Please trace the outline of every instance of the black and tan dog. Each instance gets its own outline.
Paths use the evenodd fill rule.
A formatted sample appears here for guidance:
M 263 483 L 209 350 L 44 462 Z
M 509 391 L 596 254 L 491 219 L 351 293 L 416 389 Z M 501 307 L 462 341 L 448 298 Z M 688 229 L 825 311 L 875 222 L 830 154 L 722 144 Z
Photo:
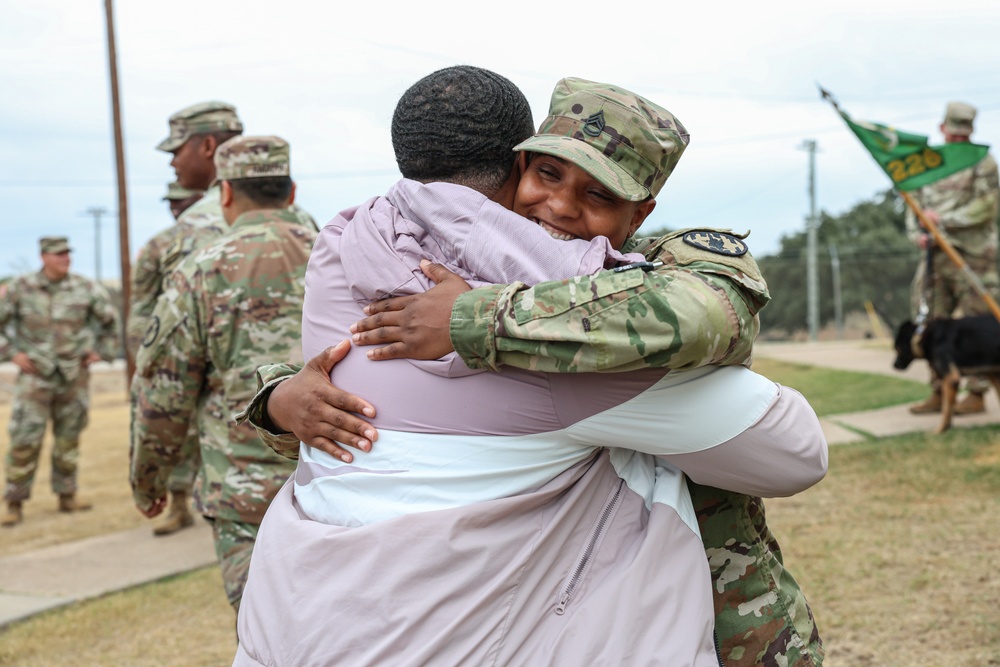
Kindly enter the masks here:
M 1000 323 L 991 314 L 953 319 L 939 319 L 929 320 L 922 329 L 910 321 L 905 322 L 900 326 L 895 339 L 895 348 L 897 356 L 893 366 L 902 371 L 915 359 L 926 359 L 935 377 L 941 381 L 942 409 L 942 421 L 934 433 L 940 433 L 950 428 L 959 381 L 962 376 L 976 375 L 988 378 L 1000 396 Z

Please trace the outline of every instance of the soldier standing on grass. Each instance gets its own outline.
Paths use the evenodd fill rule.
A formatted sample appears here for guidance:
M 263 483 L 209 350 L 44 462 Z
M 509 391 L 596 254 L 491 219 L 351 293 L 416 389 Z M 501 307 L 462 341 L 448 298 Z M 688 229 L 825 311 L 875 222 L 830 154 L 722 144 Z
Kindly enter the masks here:
M 981 281 L 986 290 L 996 297 L 1000 283 L 997 267 L 998 232 L 997 220 L 1000 209 L 1000 182 L 997 163 L 991 154 L 973 166 L 924 187 L 914 193 L 921 207 Z M 912 307 L 914 320 L 919 316 L 921 297 L 926 299 L 928 318 L 945 318 L 989 313 L 988 306 L 944 252 L 935 246 L 931 235 L 921 228 L 912 210 L 907 209 L 906 221 L 909 238 L 931 256 L 918 264 L 912 285 Z M 963 102 L 949 102 L 940 129 L 947 143 L 969 142 L 977 109 Z M 990 383 L 983 377 L 975 377 L 968 380 L 968 395 L 955 405 L 955 414 L 979 413 L 985 411 L 984 398 Z M 942 408 L 940 380 L 932 379 L 932 396 L 909 409 L 912 414 L 939 413 Z
M 0 289 L 0 360 L 11 360 L 19 369 L 9 429 L 10 445 L 6 459 L 5 513 L 0 523 L 7 528 L 23 521 L 22 504 L 30 497 L 31 487 L 37 468 L 47 423 L 51 418 L 54 436 L 51 483 L 53 491 L 59 496 L 59 512 L 72 512 L 90 509 L 91 505 L 76 499 L 80 433 L 87 423 L 89 402 L 89 366 L 99 360 L 111 361 L 119 351 L 117 313 L 106 292 L 99 284 L 81 276 L 69 273 L 71 248 L 66 237 L 45 237 L 40 240 L 42 270 L 18 277 Z
M 271 500 L 295 466 L 262 443 L 251 425 L 237 426 L 232 417 L 256 391 L 256 367 L 276 358 L 301 361 L 300 331 L 305 269 L 315 234 L 290 207 L 296 190 L 290 176 L 288 144 L 278 137 L 239 137 L 220 146 L 215 156 L 220 205 L 229 228 L 227 234 L 192 254 L 169 276 L 137 355 L 137 371 L 132 383 L 131 482 L 136 507 L 149 518 L 164 511 L 169 472 L 180 458 L 191 422 L 195 422 L 200 436 L 201 470 L 193 489 L 197 508 L 211 522 L 228 601 L 238 609 L 259 524 Z
M 141 248 L 132 269 L 130 303 L 126 325 L 128 352 L 134 358 L 138 350 L 166 278 L 186 255 L 196 248 L 224 234 L 228 229 L 219 203 L 214 158 L 217 147 L 225 141 L 242 133 L 243 127 L 234 106 L 220 102 L 205 102 L 182 109 L 169 118 L 170 135 L 158 145 L 158 149 L 171 154 L 177 180 L 168 187 L 167 199 L 178 223 L 156 234 Z M 169 488 L 171 498 L 170 507 L 166 520 L 152 529 L 155 535 L 168 535 L 192 525 L 194 521 L 188 502 L 195 477 L 200 466 L 197 429 L 192 426 L 183 454 L 170 477 Z

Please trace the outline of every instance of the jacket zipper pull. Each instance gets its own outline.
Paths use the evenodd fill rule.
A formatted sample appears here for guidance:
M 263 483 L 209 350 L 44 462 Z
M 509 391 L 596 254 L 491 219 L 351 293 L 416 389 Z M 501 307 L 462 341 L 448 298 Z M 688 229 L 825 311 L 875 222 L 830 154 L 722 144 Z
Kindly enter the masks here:
M 564 615 L 565 611 L 569 598 L 569 594 L 563 594 L 560 599 L 559 603 L 555 610 L 556 615 Z

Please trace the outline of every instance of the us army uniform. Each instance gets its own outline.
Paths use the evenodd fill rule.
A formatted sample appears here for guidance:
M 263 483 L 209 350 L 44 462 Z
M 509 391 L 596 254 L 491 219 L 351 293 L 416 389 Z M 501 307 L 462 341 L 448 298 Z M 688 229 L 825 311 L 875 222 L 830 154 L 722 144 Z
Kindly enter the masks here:
M 997 269 L 998 232 L 997 220 L 1000 209 L 1000 183 L 997 161 L 989 154 L 976 165 L 919 189 L 914 195 L 922 209 L 936 212 L 940 218 L 939 227 L 943 235 L 958 252 L 994 298 L 1000 296 L 1000 276 Z M 940 318 L 985 314 L 989 313 L 988 307 L 961 272 L 940 248 L 931 249 L 931 276 L 928 282 L 926 257 L 918 264 L 911 290 L 911 308 L 914 319 L 919 315 L 921 300 L 927 302 L 927 317 Z M 976 110 L 968 104 L 953 102 L 947 105 L 943 129 L 946 134 L 967 137 L 972 133 Z M 990 385 L 985 379 L 977 377 L 968 380 L 968 388 L 973 395 L 965 400 L 978 404 L 975 410 L 961 402 L 955 408 L 961 412 L 982 411 L 982 396 Z M 916 244 L 924 233 L 912 211 L 907 208 L 906 221 L 908 235 Z M 939 383 L 932 381 L 934 394 L 927 403 L 914 406 L 911 411 L 940 411 Z
M 151 315 L 164 288 L 164 281 L 188 255 L 229 232 L 230 228 L 223 216 L 218 182 L 211 184 L 198 200 L 180 214 L 175 225 L 162 231 L 152 238 L 140 252 L 133 269 L 131 299 L 127 327 L 127 336 L 130 352 L 135 356 L 148 328 Z M 233 106 L 222 102 L 211 101 L 192 105 L 173 114 L 169 120 L 170 135 L 157 146 L 158 150 L 170 153 L 176 151 L 192 138 L 212 132 L 242 132 L 243 126 Z M 165 523 L 154 528 L 154 534 L 165 535 L 191 524 L 186 497 L 190 494 L 199 466 L 198 432 L 193 425 L 183 453 L 170 479 L 169 488 L 172 498 L 170 513 Z M 315 230 L 316 224 L 309 214 L 294 206 L 299 222 Z
M 167 473 L 180 457 L 190 421 L 198 425 L 202 463 L 194 489 L 196 507 L 212 524 L 228 600 L 238 609 L 256 531 L 269 503 L 295 466 L 263 445 L 251 426 L 236 426 L 231 416 L 255 393 L 254 368 L 276 357 L 297 361 L 301 359 L 299 335 L 306 263 L 315 235 L 292 211 L 270 209 L 247 212 L 237 218 L 227 234 L 189 256 L 169 278 L 163 297 L 158 301 L 137 357 L 137 372 L 132 384 L 131 480 L 134 500 L 139 510 L 148 511 L 167 492 Z M 239 137 L 223 144 L 216 156 L 221 181 L 247 177 L 256 163 L 283 165 L 287 176 L 287 144 L 276 138 Z M 263 146 L 250 162 L 239 162 L 239 158 Z
M 42 271 L 17 277 L 6 286 L 6 293 L 0 300 L 0 360 L 9 361 L 19 352 L 24 352 L 38 370 L 38 375 L 22 372 L 18 375 L 9 429 L 10 445 L 6 459 L 6 483 L 4 497 L 11 507 L 11 514 L 19 520 L 21 503 L 29 498 L 38 463 L 47 422 L 52 420 L 54 439 L 52 454 L 52 490 L 60 496 L 60 509 L 71 512 L 78 504 L 73 499 L 76 492 L 80 433 L 87 423 L 89 402 L 89 371 L 84 360 L 93 351 L 106 361 L 113 361 L 119 349 L 118 315 L 104 288 L 89 279 L 70 273 L 57 282 L 52 280 Z M 41 240 L 41 252 L 59 254 L 70 250 L 66 237 L 46 237 Z
M 450 327 L 452 344 L 469 367 L 497 369 L 504 365 L 549 372 L 623 371 L 654 367 L 678 370 L 713 364 L 750 364 L 751 346 L 759 330 L 757 313 L 769 299 L 766 285 L 741 236 L 722 230 L 691 229 L 679 231 L 658 239 L 628 240 L 622 251 L 643 253 L 648 260 L 664 263 L 653 271 L 604 272 L 530 287 L 522 284 L 489 286 L 463 293 L 454 305 Z M 725 665 L 783 664 L 800 666 L 821 664 L 824 653 L 811 610 L 799 586 L 783 566 L 780 549 L 766 524 L 761 499 L 689 483 L 711 569 L 719 650 Z M 608 166 L 601 183 L 647 182 L 657 191 L 675 164 L 661 162 L 661 143 L 682 141 L 662 128 L 682 127 L 660 110 L 662 117 L 643 142 L 630 135 L 635 152 L 656 157 L 644 160 L 622 159 L 623 171 Z M 594 137 L 604 155 L 612 144 L 602 133 L 607 108 L 591 134 L 567 119 L 578 116 L 591 126 L 590 111 L 558 107 L 555 94 L 551 112 L 540 128 L 544 150 L 582 166 L 594 176 L 595 160 L 589 155 L 578 155 L 563 137 Z M 266 399 L 272 387 L 295 368 L 278 365 L 259 369 L 259 393 L 241 416 L 258 426 L 270 446 L 290 457 L 298 455 L 296 437 L 266 432 Z M 650 165 L 659 168 L 636 179 L 636 172 Z M 635 201 L 656 192 L 635 193 Z

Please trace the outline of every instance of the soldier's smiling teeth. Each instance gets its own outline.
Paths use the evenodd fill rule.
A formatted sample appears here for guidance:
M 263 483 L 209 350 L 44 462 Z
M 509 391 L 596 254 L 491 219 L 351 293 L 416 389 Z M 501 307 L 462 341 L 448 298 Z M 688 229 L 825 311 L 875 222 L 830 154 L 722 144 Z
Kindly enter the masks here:
M 557 229 L 540 220 L 536 219 L 534 220 L 539 225 L 554 238 L 558 240 L 571 240 L 576 238 L 576 236 Z

